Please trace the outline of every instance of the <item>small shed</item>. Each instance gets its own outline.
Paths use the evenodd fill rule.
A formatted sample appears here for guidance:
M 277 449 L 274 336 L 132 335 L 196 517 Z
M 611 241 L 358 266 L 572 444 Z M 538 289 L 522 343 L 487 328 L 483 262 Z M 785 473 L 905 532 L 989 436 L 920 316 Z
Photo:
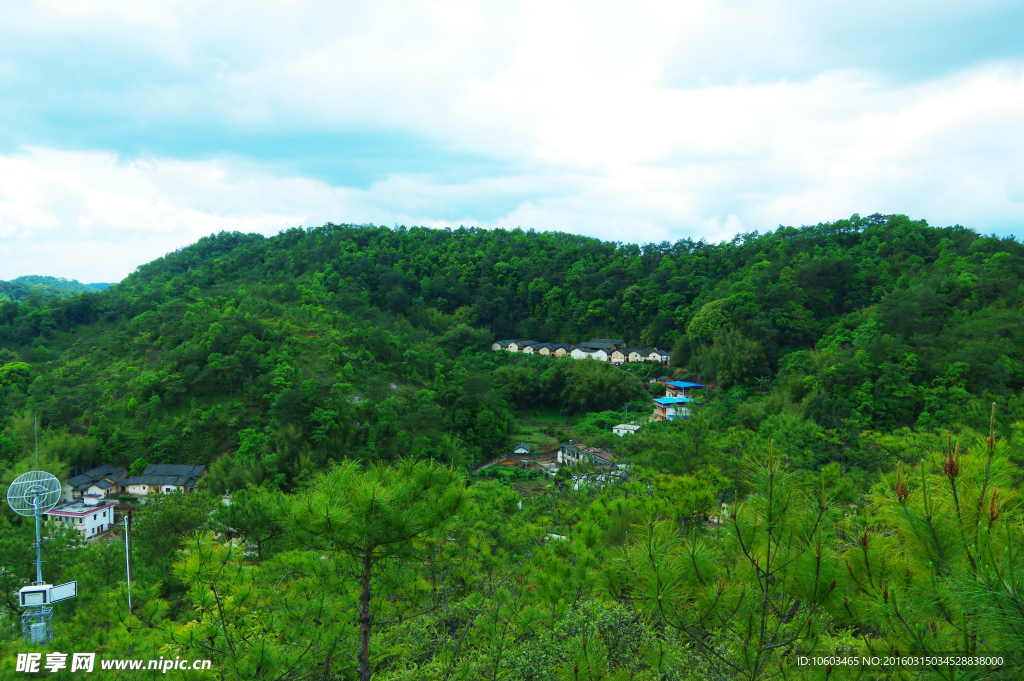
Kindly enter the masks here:
M 620 436 L 639 433 L 641 429 L 641 426 L 632 424 L 619 424 L 613 428 L 613 433 Z

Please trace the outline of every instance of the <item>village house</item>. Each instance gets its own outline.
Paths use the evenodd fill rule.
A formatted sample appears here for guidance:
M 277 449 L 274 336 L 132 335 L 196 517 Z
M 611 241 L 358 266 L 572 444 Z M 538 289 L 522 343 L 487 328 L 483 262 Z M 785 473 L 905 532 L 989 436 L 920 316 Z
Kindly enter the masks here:
M 686 406 L 693 401 L 690 397 L 662 397 L 654 400 L 655 406 L 653 415 L 654 419 L 658 421 L 671 420 L 677 418 L 689 418 L 689 408 Z
M 557 453 L 556 458 L 559 464 L 570 466 L 585 463 L 601 466 L 614 467 L 612 452 L 599 448 L 573 444 L 570 440 L 570 443 L 563 443 Z
M 654 361 L 666 365 L 669 363 L 670 357 L 670 353 L 666 351 L 654 349 L 649 352 L 647 357 L 648 361 Z
M 103 501 L 99 495 L 84 495 L 81 499 L 61 505 L 45 512 L 46 517 L 74 528 L 80 532 L 85 539 L 93 538 L 108 529 L 114 524 L 114 511 L 115 503 L 111 501 Z
M 515 340 L 508 345 L 507 349 L 512 352 L 516 352 L 523 351 L 524 348 L 535 345 L 538 343 L 532 340 Z
M 607 339 L 594 338 L 584 343 L 580 343 L 579 347 L 589 350 L 602 350 L 609 354 L 615 349 L 625 347 L 625 341 L 621 339 Z
M 613 433 L 620 436 L 624 436 L 630 434 L 636 434 L 640 432 L 642 426 L 631 424 L 619 424 L 613 428 Z
M 128 494 L 136 496 L 147 496 L 154 493 L 163 493 L 180 492 L 186 494 L 191 493 L 195 488 L 199 480 L 206 472 L 205 465 L 152 464 L 147 466 L 141 475 L 131 476 L 125 479 L 122 483 Z
M 627 347 L 620 350 L 626 357 L 628 362 L 639 362 L 646 361 L 650 351 L 649 349 L 641 347 Z
M 653 361 L 668 365 L 670 354 L 665 351 L 640 347 L 627 347 L 624 339 L 609 339 L 593 338 L 588 341 L 575 346 L 567 343 L 549 343 L 517 339 L 495 341 L 491 346 L 493 351 L 506 350 L 512 352 L 521 352 L 552 357 L 570 356 L 575 359 L 594 359 L 619 365 L 630 362 Z
M 103 497 L 119 492 L 119 482 L 127 472 L 125 468 L 108 464 L 103 464 L 78 475 L 69 478 L 62 486 L 64 502 L 71 502 L 82 497 L 86 494 L 97 494 Z
M 515 446 L 513 450 L 513 454 L 520 455 L 528 455 L 531 453 L 532 447 L 529 443 L 524 442 L 520 442 Z
M 702 389 L 707 387 L 702 384 L 685 381 L 668 381 L 666 384 L 666 397 L 691 397 L 691 391 L 695 389 Z

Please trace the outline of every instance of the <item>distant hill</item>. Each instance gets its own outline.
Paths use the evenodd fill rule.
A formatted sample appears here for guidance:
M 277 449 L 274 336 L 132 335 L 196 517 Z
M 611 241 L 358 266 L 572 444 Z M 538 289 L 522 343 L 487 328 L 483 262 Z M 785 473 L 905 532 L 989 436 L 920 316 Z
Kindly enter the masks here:
M 94 293 L 78 282 L 36 276 L 0 284 L 54 294 L 0 304 L 0 366 L 11 366 L 0 386 L 0 430 L 26 409 L 40 415 L 40 427 L 90 433 L 96 443 L 95 461 L 207 463 L 232 450 L 273 462 L 247 473 L 256 484 L 280 479 L 288 487 L 333 456 L 373 460 L 412 454 L 472 464 L 486 460 L 503 445 L 513 414 L 532 408 L 579 412 L 621 408 L 633 395 L 620 372 L 568 376 L 553 359 L 485 351 L 496 338 L 578 343 L 591 337 L 624 338 L 631 345 L 671 350 L 676 375 L 711 385 L 722 407 L 721 431 L 741 425 L 751 431 L 786 417 L 799 425 L 791 456 L 818 462 L 830 456 L 825 430 L 890 432 L 905 427 L 928 433 L 980 414 L 985 426 L 992 401 L 1024 413 L 1024 245 L 1012 237 L 987 237 L 961 226 L 937 227 L 899 215 L 854 216 L 845 221 L 741 235 L 722 243 L 686 240 L 640 245 L 613 243 L 564 233 L 332 224 L 275 235 L 220 233 L 141 266 L 115 287 Z M 222 471 L 227 488 L 242 484 Z
M 104 290 L 114 284 L 110 283 L 102 283 L 84 284 L 76 280 L 49 276 L 27 275 L 8 281 L 0 281 L 0 302 L 26 300 L 30 294 L 34 293 L 49 297 L 63 298 L 72 297 L 85 292 L 94 292 Z

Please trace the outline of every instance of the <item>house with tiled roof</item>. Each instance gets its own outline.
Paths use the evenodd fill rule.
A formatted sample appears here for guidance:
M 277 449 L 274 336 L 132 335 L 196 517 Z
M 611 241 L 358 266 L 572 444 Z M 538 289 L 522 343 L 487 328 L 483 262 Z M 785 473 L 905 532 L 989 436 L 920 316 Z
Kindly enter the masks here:
M 507 350 L 513 352 L 517 352 L 522 351 L 525 347 L 537 345 L 539 342 L 532 340 L 515 340 L 507 345 Z
M 199 480 L 206 472 L 206 465 L 170 464 L 150 464 L 145 469 L 142 474 L 128 477 L 120 482 L 129 495 L 146 496 L 156 493 L 182 492 L 186 494 L 194 491 Z
M 670 359 L 670 352 L 658 349 L 651 349 L 647 357 L 648 361 L 655 361 L 667 365 Z
M 593 338 L 589 341 L 578 344 L 578 347 L 588 350 L 602 350 L 609 354 L 615 349 L 625 347 L 625 340 L 621 339 L 611 339 Z
M 515 343 L 517 339 L 510 339 L 506 340 L 502 340 L 496 341 L 492 344 L 492 350 L 496 352 L 509 349 L 509 345 Z
M 104 497 L 119 491 L 118 481 L 128 472 L 125 467 L 108 464 L 104 464 L 88 470 L 81 474 L 69 478 L 63 485 L 63 497 L 65 502 L 71 502 L 82 497 L 87 494 L 92 494 Z
M 621 351 L 626 357 L 626 361 L 631 362 L 639 362 L 646 361 L 650 352 L 649 348 L 632 346 L 633 347 L 626 347 L 621 349 Z

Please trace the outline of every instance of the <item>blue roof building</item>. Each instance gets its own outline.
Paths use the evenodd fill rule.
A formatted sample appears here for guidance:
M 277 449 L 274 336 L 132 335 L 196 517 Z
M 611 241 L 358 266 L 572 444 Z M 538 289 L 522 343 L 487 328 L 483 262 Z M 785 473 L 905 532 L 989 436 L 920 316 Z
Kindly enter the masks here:
M 689 414 L 689 409 L 688 404 L 694 402 L 691 398 L 683 396 L 670 396 L 655 399 L 654 419 L 659 421 L 666 420 L 671 420 L 677 418 L 688 418 Z
M 666 383 L 666 395 L 670 397 L 681 396 L 689 396 L 690 390 L 706 388 L 705 385 L 697 383 L 685 381 L 670 381 Z

